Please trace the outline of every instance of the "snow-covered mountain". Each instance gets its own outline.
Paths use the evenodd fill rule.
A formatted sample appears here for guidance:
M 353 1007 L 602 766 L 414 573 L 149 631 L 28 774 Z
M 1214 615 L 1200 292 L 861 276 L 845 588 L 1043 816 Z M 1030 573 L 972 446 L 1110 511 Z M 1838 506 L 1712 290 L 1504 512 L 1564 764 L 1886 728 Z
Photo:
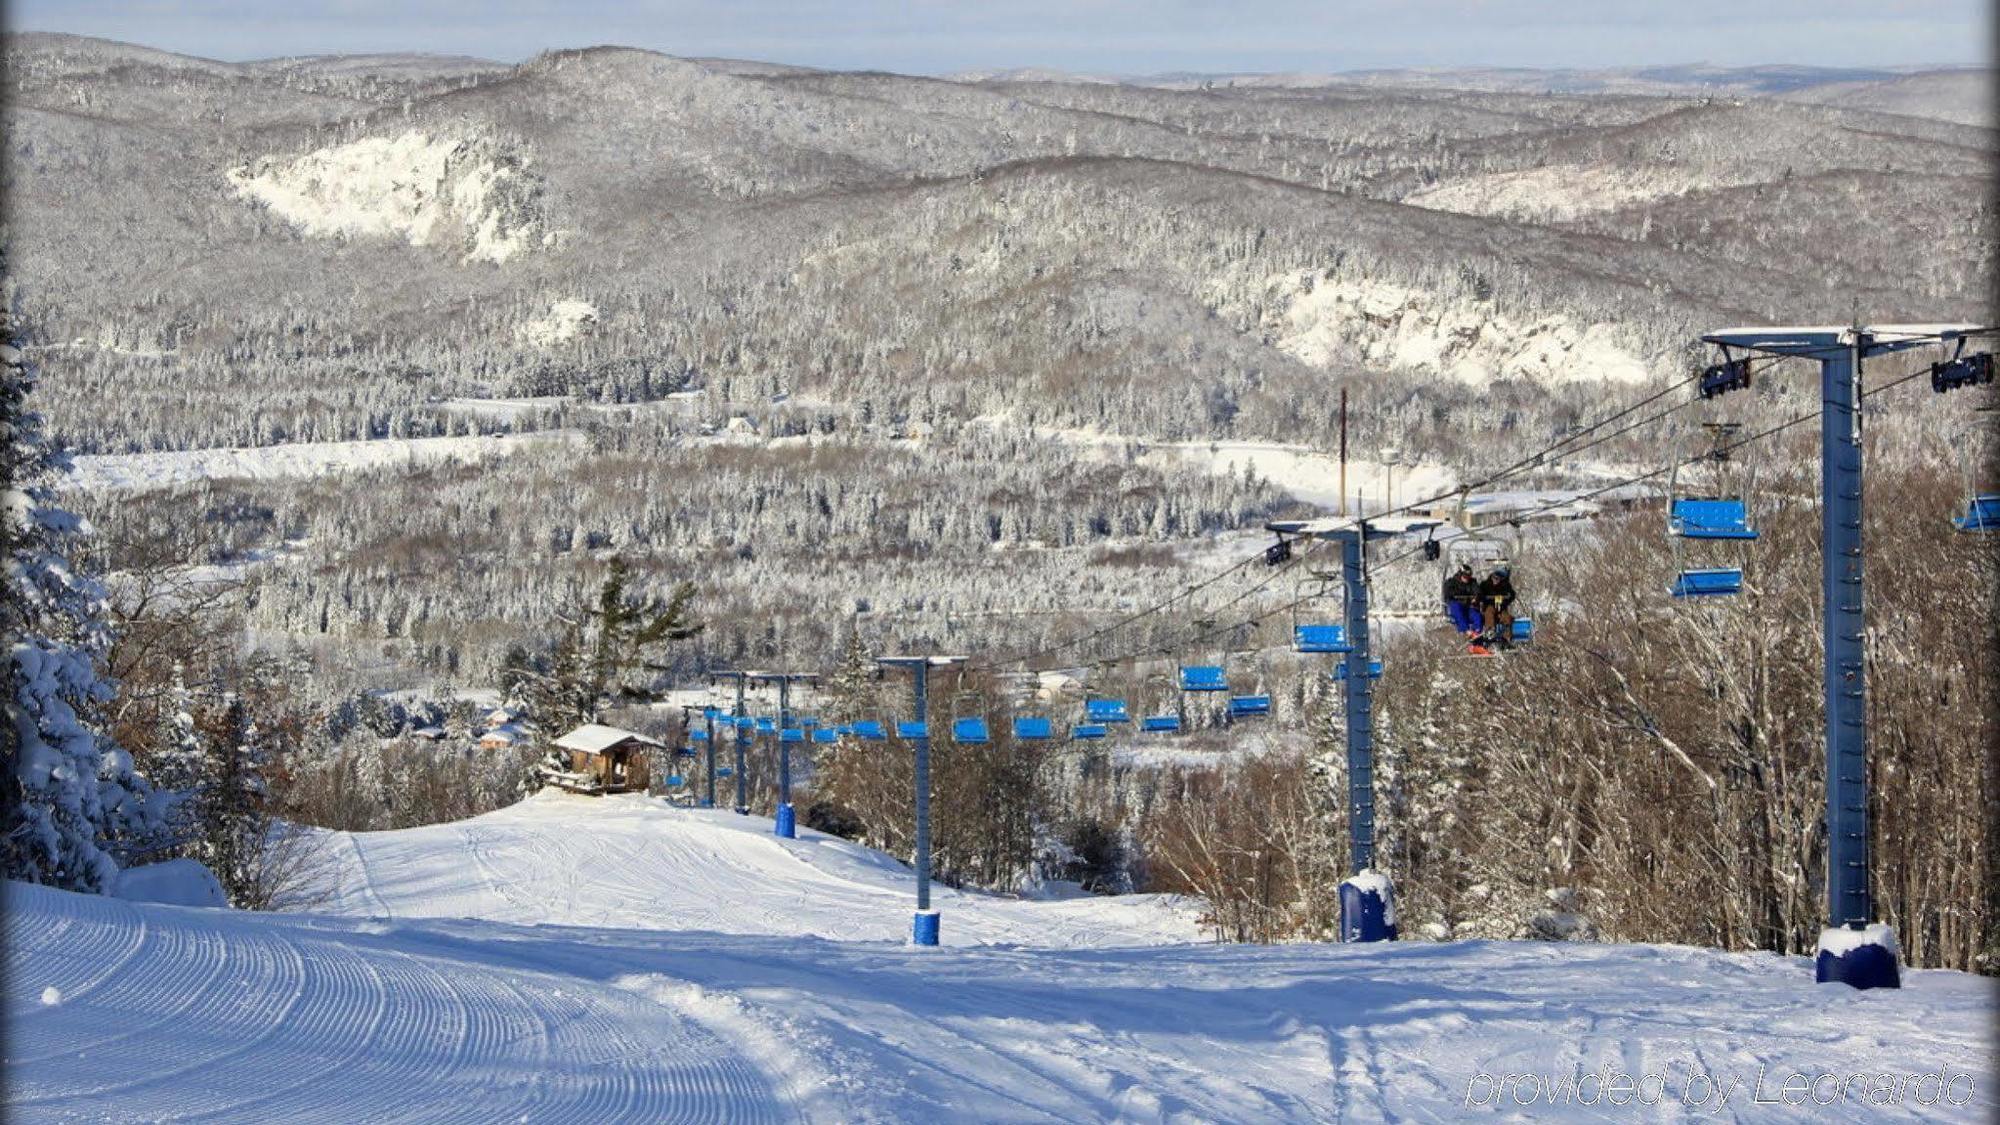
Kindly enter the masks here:
M 331 840 L 337 896 L 321 908 L 290 916 L 162 905 L 8 885 L 7 1107 L 12 1120 L 326 1120 L 1290 1121 L 1444 1119 L 1497 1112 L 1551 1120 L 1600 1120 L 1609 1112 L 1800 1120 L 1982 1120 L 1998 1108 L 1990 1024 L 2000 1004 L 1994 982 L 1957 973 L 1909 971 L 1903 990 L 1862 993 L 1814 984 L 1804 959 L 1657 946 L 1480 942 L 1255 947 L 1176 943 L 1169 904 L 1092 898 L 1037 902 L 946 894 L 944 949 L 904 945 L 910 881 L 893 861 L 814 834 L 779 843 L 765 821 L 672 809 L 642 800 L 546 796 L 474 821 Z

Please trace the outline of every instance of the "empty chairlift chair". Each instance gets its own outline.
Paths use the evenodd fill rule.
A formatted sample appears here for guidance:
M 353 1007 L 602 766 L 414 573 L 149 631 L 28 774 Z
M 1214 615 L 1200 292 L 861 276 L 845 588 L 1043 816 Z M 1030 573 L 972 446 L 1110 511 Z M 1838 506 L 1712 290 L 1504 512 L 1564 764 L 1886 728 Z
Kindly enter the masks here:
M 850 724 L 849 731 L 857 738 L 868 741 L 884 741 L 887 736 L 883 723 L 877 720 L 862 720 Z
M 1087 699 L 1085 703 L 1086 720 L 1092 724 L 1129 723 L 1130 719 L 1126 701 L 1121 699 Z
M 1179 733 L 1183 727 L 1180 717 L 1174 714 L 1158 714 L 1144 717 L 1141 722 L 1141 730 L 1150 733 Z
M 895 726 L 898 739 L 911 740 L 928 737 L 928 723 L 917 721 L 898 721 Z
M 1181 666 L 1180 671 L 1180 688 L 1183 692 L 1210 693 L 1226 692 L 1228 688 L 1224 667 L 1219 666 Z
M 1021 716 L 1013 719 L 1013 728 L 1014 738 L 1018 741 L 1045 741 L 1052 738 L 1052 723 L 1049 718 L 1037 716 Z
M 1352 647 L 1348 640 L 1346 628 L 1344 624 L 1299 624 L 1294 626 L 1294 649 L 1299 653 L 1342 654 L 1351 651 Z
M 1093 723 L 1075 724 L 1071 729 L 1070 736 L 1072 740 L 1104 739 L 1108 733 L 1108 728 L 1105 724 Z
M 1960 532 L 1982 533 L 2000 531 L 2000 493 L 1975 494 L 1968 500 L 1966 515 L 1952 519 L 1953 526 Z
M 990 737 L 986 718 L 973 716 L 954 719 L 952 731 L 952 738 L 955 743 L 963 745 L 976 745 L 990 743 Z
M 1383 670 L 1383 662 L 1377 658 L 1369 662 L 1366 676 L 1371 679 L 1380 677 Z M 1330 677 L 1337 681 L 1345 681 L 1348 677 L 1347 664 L 1343 662 L 1335 665 Z
M 1231 719 L 1261 717 L 1268 716 L 1271 712 L 1272 698 L 1266 694 L 1236 695 L 1229 699 L 1228 714 Z
M 1739 499 L 1717 498 L 1680 498 L 1672 501 L 1669 509 L 1668 530 L 1676 539 L 1676 554 L 1678 562 L 1680 541 L 1751 541 L 1759 538 L 1759 533 L 1749 525 L 1745 503 Z M 1736 595 L 1742 591 L 1743 567 L 1689 567 L 1681 565 L 1670 592 L 1674 598 L 1692 598 Z

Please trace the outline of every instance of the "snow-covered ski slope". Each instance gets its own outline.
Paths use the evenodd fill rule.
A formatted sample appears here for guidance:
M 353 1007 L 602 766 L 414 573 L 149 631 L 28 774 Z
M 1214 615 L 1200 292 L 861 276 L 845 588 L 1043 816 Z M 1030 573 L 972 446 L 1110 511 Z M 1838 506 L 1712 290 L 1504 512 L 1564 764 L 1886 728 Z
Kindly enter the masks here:
M 797 840 L 777 839 L 768 818 L 740 816 L 726 810 L 679 809 L 639 795 L 587 797 L 547 789 L 517 805 L 462 822 L 376 833 L 328 833 L 330 898 L 319 912 L 366 917 L 468 917 L 518 923 L 817 937 L 837 940 L 898 941 L 907 935 L 915 900 L 911 869 L 879 852 L 800 827 Z M 933 887 L 933 906 L 943 912 L 945 944 L 1002 944 L 1068 947 L 1143 945 L 1199 941 L 1198 904 L 1165 896 L 1077 897 L 1043 902 Z
M 6 926 L 9 1120 L 450 1121 L 1429 1121 L 1481 1117 L 1574 1120 L 1985 1120 L 1999 1107 L 1989 1027 L 2000 1002 L 1994 982 L 1951 972 L 1908 972 L 1904 990 L 1863 993 L 1813 985 L 1804 960 L 1673 947 L 1488 943 L 1252 947 L 1168 943 L 1157 917 L 1135 922 L 1114 905 L 943 898 L 947 939 L 1019 942 L 919 950 L 878 934 L 874 915 L 895 909 L 895 864 L 822 838 L 784 845 L 755 838 L 769 822 L 675 811 L 658 817 L 641 802 L 549 798 L 458 825 L 335 839 L 370 870 L 318 914 L 274 915 L 134 903 L 10 884 Z M 586 874 L 592 866 L 660 869 L 658 922 L 638 928 L 639 894 Z M 1859 1075 L 1844 1100 L 1784 1106 L 1784 1086 Z M 1867 1101 L 1868 1081 L 1931 1075 L 1888 1106 Z M 723 890 L 755 905 L 694 915 L 678 902 Z M 751 895 L 729 872 L 789 884 L 790 898 Z M 493 890 L 486 880 L 540 866 L 550 873 Z M 576 895 L 544 910 L 512 896 L 555 896 L 567 881 Z M 1638 1090 L 1622 1107 L 1607 1100 L 1623 1073 Z M 1027 919 L 1049 907 L 1072 916 L 1035 930 Z M 811 936 L 846 910 L 851 932 Z M 447 916 L 482 906 L 519 921 Z

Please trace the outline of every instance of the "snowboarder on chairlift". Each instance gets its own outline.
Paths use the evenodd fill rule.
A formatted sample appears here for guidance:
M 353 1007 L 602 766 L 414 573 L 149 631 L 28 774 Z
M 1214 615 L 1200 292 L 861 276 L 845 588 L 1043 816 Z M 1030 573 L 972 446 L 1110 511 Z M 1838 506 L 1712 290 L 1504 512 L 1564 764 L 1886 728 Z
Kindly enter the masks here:
M 1443 596 L 1446 610 L 1455 630 L 1469 641 L 1478 636 L 1482 630 L 1483 621 L 1480 606 L 1480 584 L 1470 562 L 1462 562 L 1457 570 L 1446 578 L 1443 585 Z
M 1511 648 L 1513 616 L 1511 609 L 1516 596 L 1510 577 L 1510 566 L 1503 564 L 1494 568 L 1478 587 L 1478 599 L 1481 611 L 1483 629 L 1476 643 L 1484 645 L 1497 644 L 1501 649 Z

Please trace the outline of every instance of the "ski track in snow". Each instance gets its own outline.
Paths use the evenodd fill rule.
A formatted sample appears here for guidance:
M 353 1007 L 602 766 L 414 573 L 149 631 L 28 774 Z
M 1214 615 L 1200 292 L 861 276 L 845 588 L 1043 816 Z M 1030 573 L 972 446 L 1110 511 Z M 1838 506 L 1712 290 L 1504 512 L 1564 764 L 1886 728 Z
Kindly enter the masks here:
M 276 915 L 164 906 L 10 884 L 5 936 L 9 1120 L 418 1121 L 1340 1121 L 1506 1119 L 1985 1120 L 2000 1108 L 1989 1026 L 2000 1000 L 1995 982 L 1956 973 L 1909 971 L 1904 990 L 1863 993 L 1813 984 L 1807 959 L 1675 947 L 1484 942 L 1255 947 L 1199 945 L 1190 910 L 1167 899 L 1022 901 L 939 890 L 947 948 L 908 947 L 911 876 L 888 857 L 814 833 L 780 842 L 763 819 L 668 807 L 654 800 L 548 795 L 460 824 L 352 835 L 330 849 L 336 896 L 316 914 Z M 1464 1104 L 1479 1073 L 1562 1076 L 1611 1067 L 1637 1074 L 1702 1072 L 1740 1085 L 1728 1101 L 1700 1108 Z M 1757 1105 L 1751 1092 L 1761 1073 L 1918 1074 L 1942 1067 L 1975 1076 L 1975 1096 L 1965 1106 Z

